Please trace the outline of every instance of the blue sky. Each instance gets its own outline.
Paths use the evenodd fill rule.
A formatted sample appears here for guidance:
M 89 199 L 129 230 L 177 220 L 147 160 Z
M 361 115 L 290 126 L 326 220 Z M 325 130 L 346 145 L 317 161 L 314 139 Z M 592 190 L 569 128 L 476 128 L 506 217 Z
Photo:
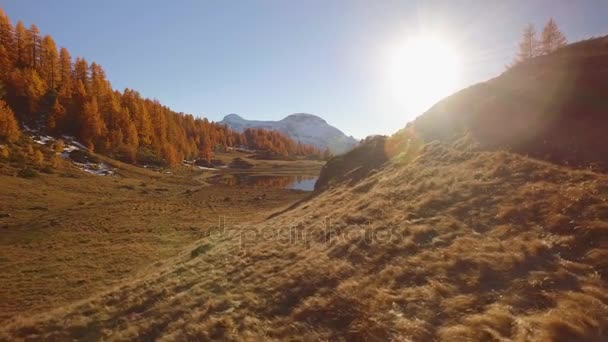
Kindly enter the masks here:
M 114 0 L 94 1 L 72 0 L 1 0 L 0 5 L 15 23 L 19 18 L 28 26 L 35 22 L 43 33 L 52 35 L 58 45 L 68 47 L 73 57 L 82 56 L 103 66 L 114 87 L 120 89 L 127 87 L 138 90 L 145 97 L 156 98 L 173 109 L 218 121 L 226 114 L 235 113 L 250 119 L 280 119 L 291 113 L 303 112 L 317 114 L 346 133 L 361 138 L 369 134 L 385 134 L 395 132 L 420 113 L 412 113 L 389 98 L 384 65 L 387 51 L 405 37 L 425 29 L 435 31 L 459 51 L 463 67 L 460 83 L 463 87 L 498 75 L 512 59 L 523 26 L 530 21 L 539 29 L 549 17 L 554 17 L 570 41 L 608 34 L 608 0 L 572 1 L 542 0 L 515 1 L 479 0 L 424 1 L 340 0 L 238 0 L 194 0 L 156 1 Z M 408 94 L 403 94 L 403 101 L 408 102 Z

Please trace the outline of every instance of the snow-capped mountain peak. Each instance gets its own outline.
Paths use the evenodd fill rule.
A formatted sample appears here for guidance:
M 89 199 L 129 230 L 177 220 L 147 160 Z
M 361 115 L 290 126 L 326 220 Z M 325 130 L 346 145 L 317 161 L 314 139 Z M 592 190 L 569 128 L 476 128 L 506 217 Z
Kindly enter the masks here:
M 348 151 L 358 144 L 357 140 L 352 137 L 348 137 L 338 129 L 330 125 L 323 119 L 313 114 L 302 113 L 290 114 L 282 120 L 276 121 L 247 120 L 237 114 L 230 114 L 226 116 L 218 123 L 223 124 L 236 131 L 241 132 L 248 128 L 260 128 L 282 132 L 296 141 L 316 146 L 321 149 L 329 148 L 335 154 L 341 154 Z

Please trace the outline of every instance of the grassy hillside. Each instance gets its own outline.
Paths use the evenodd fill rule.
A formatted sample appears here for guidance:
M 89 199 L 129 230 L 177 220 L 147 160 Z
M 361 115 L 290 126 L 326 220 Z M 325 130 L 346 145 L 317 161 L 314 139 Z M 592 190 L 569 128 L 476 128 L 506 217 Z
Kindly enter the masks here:
M 123 163 L 86 151 L 89 159 L 104 163 L 112 169 L 113 176 L 97 176 L 83 171 L 69 159 L 63 159 L 48 146 L 36 143 L 24 135 L 17 143 L 1 148 L 9 152 L 9 157 L 0 157 L 0 270 L 0 326 L 15 315 L 29 315 L 46 311 L 83 299 L 128 279 L 136 274 L 156 269 L 155 262 L 175 256 L 193 241 L 205 235 L 209 227 L 218 225 L 221 217 L 228 222 L 235 220 L 260 221 L 272 213 L 305 197 L 306 193 L 279 189 L 210 185 L 204 181 L 211 172 L 184 167 L 157 172 Z M 249 160 L 254 164 L 255 173 L 270 170 L 279 174 L 293 172 L 294 167 L 301 167 L 311 172 L 318 172 L 320 165 L 315 161 L 277 162 Z M 219 157 L 228 160 L 237 156 L 247 158 L 242 153 L 223 153 Z M 42 161 L 35 161 L 38 151 Z
M 315 197 L 299 202 L 287 211 L 277 211 L 305 196 L 277 193 L 248 200 L 244 189 L 226 187 L 217 192 L 186 188 L 174 180 L 194 181 L 200 176 L 165 179 L 173 185 L 165 195 L 134 195 L 145 190 L 143 184 L 113 184 L 117 189 L 102 197 L 94 191 L 78 215 L 69 213 L 74 199 L 50 203 L 58 219 L 69 216 L 75 227 L 89 227 L 86 218 L 98 215 L 101 229 L 111 232 L 133 229 L 132 241 L 158 237 L 146 227 L 186 228 L 201 221 L 221 202 L 225 211 L 240 212 L 236 219 L 220 226 L 204 225 L 199 236 L 183 235 L 191 244 L 161 255 L 166 242 L 145 244 L 151 253 L 158 251 L 161 257 L 143 259 L 150 266 L 100 285 L 86 295 L 38 307 L 50 310 L 24 310 L 0 326 L 0 339 L 91 340 L 284 340 L 545 341 L 606 341 L 608 336 L 608 184 L 605 136 L 608 105 L 605 99 L 608 41 L 604 38 L 575 44 L 515 67 L 497 78 L 464 90 L 444 100 L 390 139 L 376 138 L 327 164 Z M 22 249 L 8 254 L 9 280 L 3 284 L 8 310 L 17 310 L 20 286 L 11 289 L 10 279 L 18 279 L 21 287 L 32 279 L 43 285 L 45 251 L 57 249 L 35 241 L 14 243 L 7 234 L 3 246 Z M 86 264 L 70 263 L 80 275 L 92 269 L 121 271 L 114 259 L 142 249 L 113 249 L 112 233 L 96 235 L 105 243 Z M 99 242 L 90 238 L 82 248 L 73 237 L 58 258 L 82 256 Z M 31 213 L 21 221 L 21 229 L 52 218 Z M 152 204 L 177 206 L 165 211 L 155 209 L 132 215 Z M 28 253 L 32 254 L 29 265 L 43 265 L 33 271 L 18 262 Z M 275 215 L 263 222 L 260 217 L 274 209 Z M 26 185 L 13 183 L 13 195 Z M 43 228 L 48 237 L 56 230 Z M 50 282 L 54 288 L 67 284 Z M 66 197 L 73 195 L 65 184 Z M 66 237 L 57 235 L 57 245 Z M 30 294 L 39 288 L 30 286 Z
M 402 134 L 428 142 L 436 140 L 451 142 L 461 139 L 466 135 L 468 142 L 484 149 L 505 149 L 562 164 L 596 168 L 608 170 L 608 145 L 605 140 L 608 127 L 608 36 L 571 44 L 549 55 L 537 57 L 511 68 L 495 79 L 469 87 L 439 102 L 428 111 L 410 124 Z
M 257 225 L 230 226 L 227 231 L 197 241 L 176 258 L 157 263 L 157 270 L 144 274 L 90 299 L 38 316 L 15 319 L 4 327 L 4 337 L 75 338 L 187 338 L 240 340 L 245 338 L 282 339 L 297 336 L 314 339 L 482 340 L 495 339 L 539 340 L 603 340 L 608 328 L 608 297 L 605 290 L 608 273 L 608 176 L 598 173 L 568 169 L 504 152 L 464 152 L 436 144 L 425 146 L 417 160 L 407 166 L 394 162 L 354 186 L 337 186 L 291 212 Z

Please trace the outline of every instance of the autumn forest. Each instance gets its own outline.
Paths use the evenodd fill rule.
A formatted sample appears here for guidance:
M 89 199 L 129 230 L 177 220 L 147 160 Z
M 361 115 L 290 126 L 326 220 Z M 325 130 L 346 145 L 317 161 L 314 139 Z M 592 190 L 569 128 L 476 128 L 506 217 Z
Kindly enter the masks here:
M 248 129 L 241 133 L 233 131 L 222 125 L 188 114 L 175 112 L 155 99 L 143 98 L 137 91 L 130 89 L 120 91 L 113 89 L 101 65 L 78 57 L 73 59 L 66 47 L 58 48 L 52 37 L 48 35 L 43 36 L 36 25 L 26 28 L 20 20 L 13 26 L 5 13 L 0 8 L 0 125 L 0 139 L 10 141 L 17 140 L 20 134 L 19 122 L 26 127 L 35 127 L 55 136 L 67 135 L 76 137 L 92 150 L 131 163 L 163 163 L 171 166 L 178 165 L 183 159 L 197 159 L 210 160 L 214 151 L 234 147 L 241 147 L 264 151 L 279 157 L 289 157 L 302 156 L 320 158 L 323 154 L 317 148 L 297 142 L 278 132 L 259 129 Z

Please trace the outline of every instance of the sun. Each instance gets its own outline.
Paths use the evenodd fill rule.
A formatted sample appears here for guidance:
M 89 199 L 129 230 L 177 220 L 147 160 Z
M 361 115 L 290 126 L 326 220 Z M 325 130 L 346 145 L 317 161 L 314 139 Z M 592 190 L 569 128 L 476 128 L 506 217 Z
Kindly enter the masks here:
M 421 35 L 408 38 L 398 44 L 390 51 L 387 71 L 389 82 L 389 91 L 392 96 L 392 100 L 399 106 L 400 111 L 406 111 L 406 115 L 412 118 L 421 114 L 439 100 L 452 93 L 459 87 L 462 68 L 459 56 L 455 49 L 446 40 L 434 35 Z

